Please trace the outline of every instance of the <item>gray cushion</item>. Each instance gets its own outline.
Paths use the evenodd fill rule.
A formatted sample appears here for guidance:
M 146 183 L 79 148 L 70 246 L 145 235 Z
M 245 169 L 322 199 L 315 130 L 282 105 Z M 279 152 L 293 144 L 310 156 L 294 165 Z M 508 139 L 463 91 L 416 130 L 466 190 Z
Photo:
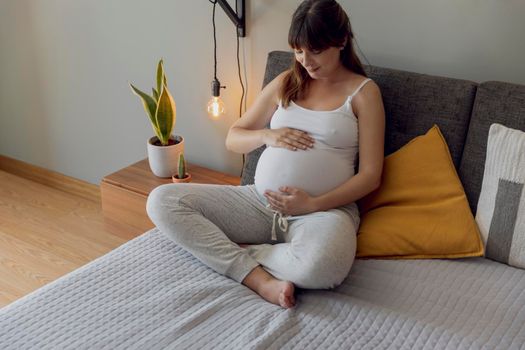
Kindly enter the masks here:
M 367 73 L 380 87 L 385 107 L 386 119 L 385 156 L 392 153 L 417 136 L 424 134 L 435 124 L 439 126 L 449 146 L 454 163 L 458 168 L 461 156 L 477 85 L 476 83 L 468 81 L 414 73 L 391 69 L 371 66 L 365 66 Z M 291 52 L 275 51 L 269 54 L 264 81 L 265 85 L 290 66 L 294 56 Z M 248 154 L 241 182 L 243 184 L 253 183 L 253 178 L 257 162 L 264 146 Z
M 427 75 L 379 67 L 369 66 L 365 68 L 367 73 L 380 87 L 384 103 L 386 116 L 385 155 L 393 153 L 415 137 L 426 133 L 434 124 L 438 125 L 446 140 L 455 166 L 459 167 L 461 157 L 477 86 L 474 82 L 449 78 Z
M 525 131 L 525 85 L 521 85 L 492 81 L 480 84 L 478 88 L 465 146 L 459 171 L 459 174 L 463 184 L 473 213 L 475 213 L 483 179 L 487 142 L 490 125 L 494 123 L 498 123 L 514 129 Z

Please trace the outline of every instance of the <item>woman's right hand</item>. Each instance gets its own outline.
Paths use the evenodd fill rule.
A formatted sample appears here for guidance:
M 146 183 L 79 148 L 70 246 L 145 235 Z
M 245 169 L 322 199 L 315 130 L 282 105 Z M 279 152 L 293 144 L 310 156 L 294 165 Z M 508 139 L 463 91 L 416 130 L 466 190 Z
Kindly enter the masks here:
M 305 150 L 313 147 L 315 140 L 306 132 L 301 130 L 290 128 L 284 127 L 286 128 L 272 129 L 265 129 L 263 139 L 264 143 L 268 146 L 273 147 L 285 148 L 294 151 L 301 149 Z

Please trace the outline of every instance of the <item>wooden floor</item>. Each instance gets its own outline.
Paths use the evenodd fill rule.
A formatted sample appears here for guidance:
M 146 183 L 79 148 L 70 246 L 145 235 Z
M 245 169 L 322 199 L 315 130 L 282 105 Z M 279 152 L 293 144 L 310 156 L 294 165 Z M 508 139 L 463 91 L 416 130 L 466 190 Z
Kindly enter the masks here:
M 110 223 L 104 221 L 97 186 L 80 182 L 74 178 L 75 186 L 85 188 L 96 194 L 91 196 L 72 193 L 0 170 L 0 308 L 21 297 L 110 251 L 131 238 L 123 232 L 110 233 Z

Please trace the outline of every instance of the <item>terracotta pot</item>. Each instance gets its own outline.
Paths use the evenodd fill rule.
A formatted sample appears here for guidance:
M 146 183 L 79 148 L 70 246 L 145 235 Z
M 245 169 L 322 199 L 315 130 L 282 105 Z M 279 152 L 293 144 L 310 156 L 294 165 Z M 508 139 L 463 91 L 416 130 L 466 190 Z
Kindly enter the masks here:
M 173 175 L 172 177 L 172 181 L 175 183 L 187 183 L 191 182 L 192 179 L 191 174 L 187 173 L 186 172 L 186 177 L 182 179 L 179 179 L 177 176 L 179 175 Z
M 156 145 L 154 144 L 159 142 L 156 136 L 149 139 L 147 143 L 148 156 L 150 168 L 154 175 L 163 178 L 168 178 L 177 173 L 179 154 L 184 152 L 184 139 L 180 136 L 173 136 L 169 138 L 176 143 L 166 146 Z

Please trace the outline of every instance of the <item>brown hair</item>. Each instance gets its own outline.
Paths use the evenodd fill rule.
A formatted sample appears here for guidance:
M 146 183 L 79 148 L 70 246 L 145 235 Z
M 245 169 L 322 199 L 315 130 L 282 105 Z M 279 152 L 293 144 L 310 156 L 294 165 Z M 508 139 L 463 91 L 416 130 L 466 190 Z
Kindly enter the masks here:
M 293 15 L 288 37 L 288 43 L 293 49 L 304 48 L 313 51 L 322 51 L 330 47 L 340 47 L 344 45 L 340 58 L 343 66 L 356 73 L 367 76 L 361 63 L 354 50 L 352 41 L 354 37 L 348 16 L 338 3 L 334 0 L 306 0 L 301 3 Z M 289 106 L 290 101 L 300 99 L 305 92 L 311 79 L 308 73 L 301 64 L 294 59 L 291 69 L 285 74 L 279 95 L 282 104 L 285 108 Z

